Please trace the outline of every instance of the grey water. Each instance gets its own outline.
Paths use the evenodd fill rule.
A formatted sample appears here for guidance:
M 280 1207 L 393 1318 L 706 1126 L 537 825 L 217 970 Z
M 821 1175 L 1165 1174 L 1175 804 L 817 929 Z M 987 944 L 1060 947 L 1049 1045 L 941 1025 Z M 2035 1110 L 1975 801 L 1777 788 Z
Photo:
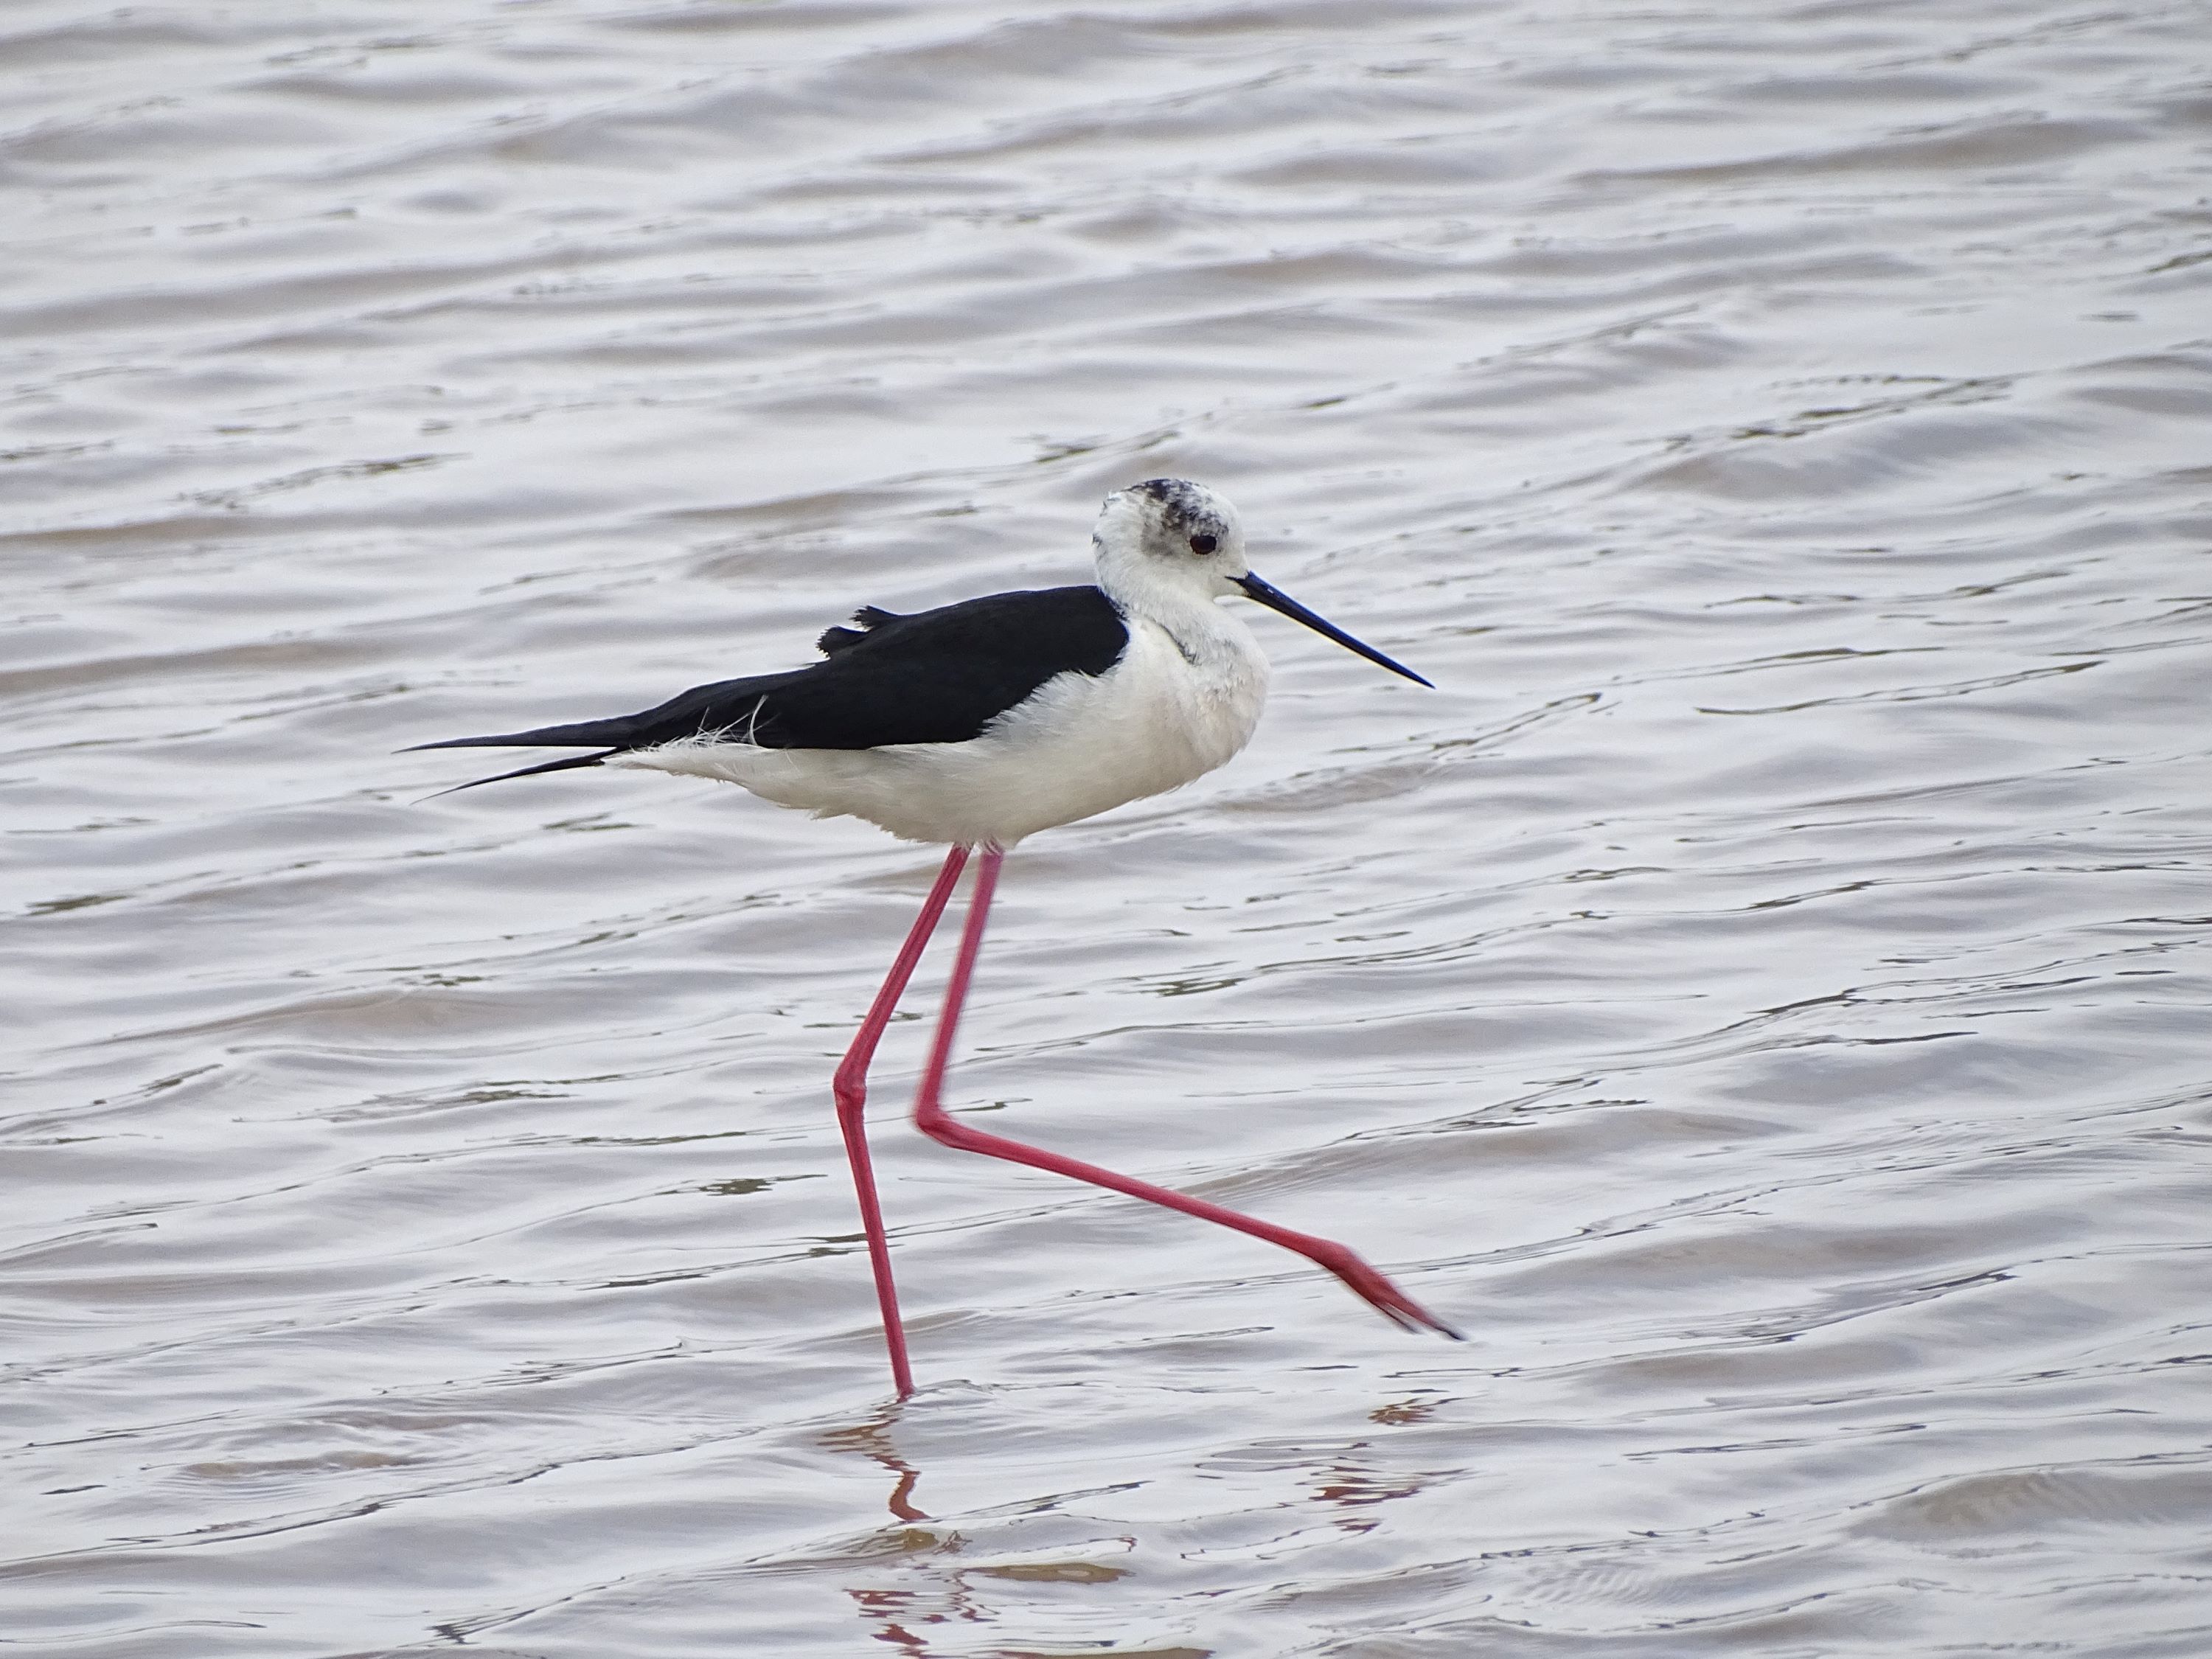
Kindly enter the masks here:
M 2212 41 L 2201 6 L 1175 0 L 694 0 L 104 8 L 16 0 L 0 17 L 0 1649 L 65 1656 L 2203 1656 L 2212 1647 Z M 827 1086 L 937 855 L 701 782 L 602 770 L 426 799 L 471 771 L 410 743 L 641 708 L 698 682 L 795 664 L 844 612 L 1084 580 L 1097 500 L 1156 474 L 1200 477 L 1240 504 L 1261 574 L 1437 683 L 1427 692 L 1254 610 L 1277 682 L 1252 748 L 1199 785 L 1026 842 L 1009 860 L 949 1096 L 986 1125 L 1352 1244 L 1470 1338 L 1404 1335 L 1297 1258 L 1105 1194 L 939 1149 L 903 1120 L 949 951 L 939 944 L 878 1061 L 873 1131 L 921 1391 L 894 1401 Z

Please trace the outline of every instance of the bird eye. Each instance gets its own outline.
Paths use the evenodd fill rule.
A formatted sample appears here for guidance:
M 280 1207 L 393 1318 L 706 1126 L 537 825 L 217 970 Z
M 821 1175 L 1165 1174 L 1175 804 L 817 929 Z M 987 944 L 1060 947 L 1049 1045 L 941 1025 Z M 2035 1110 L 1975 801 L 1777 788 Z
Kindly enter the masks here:
M 1217 550 L 1218 543 L 1216 537 L 1209 533 L 1201 533 L 1191 536 L 1188 544 L 1192 551 L 1199 555 L 1210 555 Z

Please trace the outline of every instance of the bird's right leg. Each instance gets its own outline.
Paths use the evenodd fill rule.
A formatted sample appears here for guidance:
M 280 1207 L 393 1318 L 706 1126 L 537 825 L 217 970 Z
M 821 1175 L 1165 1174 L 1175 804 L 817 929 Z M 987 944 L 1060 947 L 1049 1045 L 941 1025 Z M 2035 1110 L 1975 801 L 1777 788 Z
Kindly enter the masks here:
M 941 1091 L 955 1033 L 981 941 L 1003 855 L 1000 848 L 985 845 L 958 951 L 914 1111 L 918 1127 L 940 1144 L 1072 1177 L 1245 1233 L 1299 1254 L 1335 1275 L 1347 1287 L 1404 1329 L 1430 1329 L 1456 1340 L 1461 1334 L 1432 1314 L 1343 1244 L 1298 1231 L 1091 1164 L 974 1128 L 953 1117 L 942 1107 Z
M 878 1199 L 864 1123 L 866 1072 L 877 1047 L 927 944 L 939 923 L 969 855 L 967 847 L 951 847 L 941 871 L 856 1036 L 836 1073 L 834 1085 L 837 1116 L 854 1181 L 896 1392 L 902 1400 L 914 1393 L 911 1373 L 890 1259 L 887 1236 Z

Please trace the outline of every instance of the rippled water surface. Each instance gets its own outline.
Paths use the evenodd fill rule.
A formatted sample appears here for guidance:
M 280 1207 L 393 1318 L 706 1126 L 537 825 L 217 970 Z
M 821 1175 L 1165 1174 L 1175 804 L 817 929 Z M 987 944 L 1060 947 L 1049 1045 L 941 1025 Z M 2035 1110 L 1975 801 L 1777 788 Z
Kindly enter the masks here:
M 2212 1653 L 2212 46 L 2202 7 L 2008 4 L 839 3 L 828 0 L 102 8 L 21 0 L 0 15 L 0 550 L 5 1145 L 0 1642 L 59 1656 L 327 1655 L 1499 1656 Z M 845 611 L 1082 580 L 1098 498 L 1161 472 L 1205 478 L 1242 505 L 1262 573 L 1438 682 L 1428 693 L 1256 611 L 1278 684 L 1253 748 L 1200 785 L 1026 843 L 1011 860 L 952 1088 L 984 1124 L 1352 1243 L 1470 1334 L 1464 1346 L 1398 1334 L 1307 1265 L 1251 1241 L 921 1139 L 902 1116 L 947 952 L 933 953 L 880 1060 L 876 1135 L 922 1391 L 894 1404 L 826 1085 L 936 856 L 691 781 L 601 771 L 426 800 L 470 767 L 405 744 L 641 707 L 696 682 L 795 663 Z

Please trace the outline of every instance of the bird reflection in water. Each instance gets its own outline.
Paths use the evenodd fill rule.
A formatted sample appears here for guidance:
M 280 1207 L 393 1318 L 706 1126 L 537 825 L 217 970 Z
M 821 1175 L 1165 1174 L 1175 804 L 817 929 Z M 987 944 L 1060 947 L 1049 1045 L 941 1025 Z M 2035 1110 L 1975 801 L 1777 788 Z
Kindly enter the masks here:
M 891 1514 L 901 1522 L 909 1522 L 927 1519 L 927 1513 L 914 1504 L 911 1498 L 921 1473 L 896 1449 L 890 1433 L 897 1407 L 888 1405 L 865 1421 L 824 1433 L 821 1443 L 826 1449 L 839 1452 L 859 1452 L 894 1474 L 897 1480 L 887 1504 Z
M 867 1419 L 823 1433 L 820 1444 L 836 1453 L 860 1453 L 895 1477 L 886 1506 L 901 1526 L 879 1534 L 861 1554 L 872 1565 L 886 1554 L 901 1557 L 957 1546 L 957 1540 L 912 1524 L 929 1518 L 913 1499 L 921 1473 L 895 1448 L 891 1431 L 897 1407 L 889 1403 Z M 942 1607 L 944 1596 L 936 1590 L 848 1587 L 847 1590 L 872 1626 L 872 1638 L 915 1659 L 927 1659 L 931 1650 L 912 1624 L 939 1623 L 962 1614 Z

